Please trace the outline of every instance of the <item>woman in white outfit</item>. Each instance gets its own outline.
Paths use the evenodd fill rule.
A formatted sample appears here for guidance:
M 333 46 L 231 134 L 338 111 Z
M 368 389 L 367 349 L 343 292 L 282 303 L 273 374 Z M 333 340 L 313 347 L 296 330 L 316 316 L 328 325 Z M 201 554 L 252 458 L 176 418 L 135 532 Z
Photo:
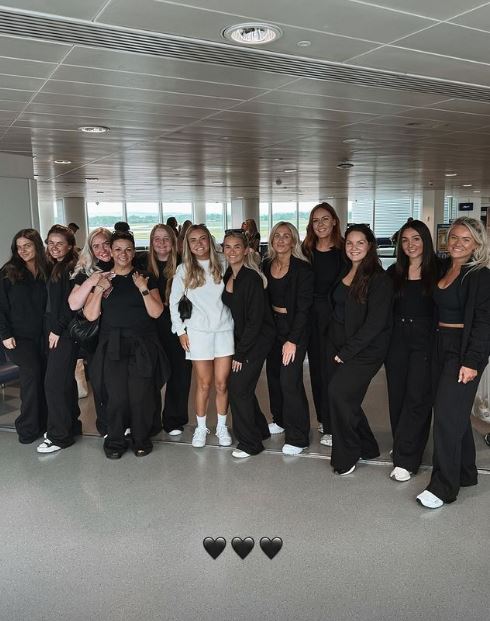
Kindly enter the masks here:
M 191 360 L 196 377 L 196 405 L 197 425 L 192 442 L 193 447 L 204 447 L 208 431 L 206 424 L 206 415 L 209 402 L 209 394 L 213 378 L 216 392 L 217 425 L 216 432 L 220 446 L 231 446 L 232 440 L 226 425 L 226 414 L 228 407 L 227 381 L 231 370 L 231 363 L 234 350 L 233 320 L 229 308 L 222 303 L 221 296 L 224 288 L 223 277 L 223 263 L 216 251 L 209 232 L 204 225 L 191 225 L 187 231 L 183 246 L 183 262 L 177 268 L 173 282 L 169 301 L 172 324 L 172 331 L 178 335 L 187 359 Z M 179 311 L 179 302 L 184 294 L 192 304 L 192 311 L 189 319 L 182 320 Z

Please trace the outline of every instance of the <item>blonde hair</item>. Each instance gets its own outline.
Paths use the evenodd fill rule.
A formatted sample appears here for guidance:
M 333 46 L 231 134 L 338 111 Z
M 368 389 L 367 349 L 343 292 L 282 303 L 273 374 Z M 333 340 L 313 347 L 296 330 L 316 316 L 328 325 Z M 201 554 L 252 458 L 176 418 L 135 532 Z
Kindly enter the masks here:
M 225 242 L 227 238 L 232 237 L 240 239 L 245 249 L 249 248 L 247 253 L 244 258 L 244 265 L 246 268 L 256 272 L 261 278 L 263 282 L 264 289 L 267 288 L 268 282 L 266 277 L 259 269 L 256 259 L 254 250 L 250 246 L 248 241 L 248 237 L 245 232 L 240 232 L 231 230 L 225 234 L 223 241 L 223 248 Z
M 169 298 L 171 285 L 177 266 L 177 238 L 173 229 L 171 226 L 164 224 L 157 224 L 152 229 L 150 233 L 150 239 L 148 255 L 147 269 L 157 278 L 159 277 L 158 258 L 157 254 L 154 249 L 153 244 L 154 237 L 157 230 L 164 230 L 168 235 L 171 242 L 171 251 L 164 270 L 163 273 L 166 279 L 165 299 L 164 302 L 167 303 Z
M 471 260 L 467 263 L 465 265 L 470 268 L 467 273 L 481 269 L 490 266 L 490 252 L 488 242 L 488 238 L 486 230 L 481 221 L 474 218 L 465 216 L 458 218 L 452 223 L 448 232 L 448 238 L 454 226 L 462 226 L 466 227 L 477 245 L 477 247 L 473 253 Z
M 184 239 L 183 249 L 184 283 L 184 288 L 194 289 L 204 285 L 206 281 L 206 274 L 195 256 L 191 251 L 189 243 L 189 237 L 194 231 L 201 230 L 206 234 L 209 246 L 209 271 L 213 278 L 214 284 L 219 284 L 222 279 L 222 265 L 217 252 L 210 233 L 205 225 L 200 224 L 198 225 L 191 225 L 188 229 Z
M 278 229 L 283 226 L 288 228 L 292 236 L 294 244 L 292 250 L 292 256 L 293 256 L 308 263 L 308 260 L 303 253 L 298 231 L 295 226 L 288 222 L 284 221 L 279 221 L 272 229 L 269 236 L 267 258 L 272 262 L 276 258 L 277 254 L 273 247 L 273 239 Z
M 71 276 L 72 280 L 78 274 L 82 272 L 88 276 L 90 276 L 97 271 L 102 271 L 96 265 L 98 260 L 95 256 L 92 249 L 93 239 L 99 235 L 103 235 L 107 241 L 111 241 L 111 233 L 107 228 L 99 227 L 93 230 L 88 236 L 85 244 L 80 253 L 78 261 Z

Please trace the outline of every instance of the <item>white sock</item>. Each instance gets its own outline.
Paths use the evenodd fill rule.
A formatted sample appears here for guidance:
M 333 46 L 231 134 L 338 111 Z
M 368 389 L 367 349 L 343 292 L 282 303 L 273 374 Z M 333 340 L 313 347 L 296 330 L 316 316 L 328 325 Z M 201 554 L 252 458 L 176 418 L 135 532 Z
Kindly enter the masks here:
M 217 414 L 217 426 L 226 426 L 226 423 L 227 415 Z
M 198 427 L 206 428 L 206 415 L 202 416 L 196 416 L 197 419 L 197 423 Z

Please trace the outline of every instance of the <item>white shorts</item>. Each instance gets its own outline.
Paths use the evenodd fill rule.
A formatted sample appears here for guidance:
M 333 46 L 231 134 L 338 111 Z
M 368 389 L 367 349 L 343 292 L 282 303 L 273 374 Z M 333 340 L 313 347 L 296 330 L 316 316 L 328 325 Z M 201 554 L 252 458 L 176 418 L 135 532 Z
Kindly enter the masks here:
M 186 352 L 186 360 L 213 360 L 218 357 L 231 356 L 234 354 L 234 335 L 233 330 L 218 332 L 207 332 L 195 330 L 187 328 L 187 332 L 189 339 L 190 352 Z

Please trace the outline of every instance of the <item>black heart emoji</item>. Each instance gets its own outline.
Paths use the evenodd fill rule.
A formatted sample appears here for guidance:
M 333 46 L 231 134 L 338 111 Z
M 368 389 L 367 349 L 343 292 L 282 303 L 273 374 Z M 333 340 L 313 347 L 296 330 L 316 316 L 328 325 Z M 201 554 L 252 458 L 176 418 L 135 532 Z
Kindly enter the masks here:
M 282 539 L 278 537 L 274 537 L 272 540 L 267 537 L 260 538 L 260 546 L 264 553 L 272 560 L 277 554 L 281 550 L 283 543 Z
M 219 556 L 226 546 L 226 540 L 221 537 L 214 539 L 211 537 L 206 537 L 203 541 L 203 545 L 205 549 L 212 558 L 215 559 Z
M 238 555 L 244 560 L 252 550 L 255 543 L 253 538 L 247 537 L 243 540 L 238 537 L 233 538 L 231 543 L 233 548 Z

